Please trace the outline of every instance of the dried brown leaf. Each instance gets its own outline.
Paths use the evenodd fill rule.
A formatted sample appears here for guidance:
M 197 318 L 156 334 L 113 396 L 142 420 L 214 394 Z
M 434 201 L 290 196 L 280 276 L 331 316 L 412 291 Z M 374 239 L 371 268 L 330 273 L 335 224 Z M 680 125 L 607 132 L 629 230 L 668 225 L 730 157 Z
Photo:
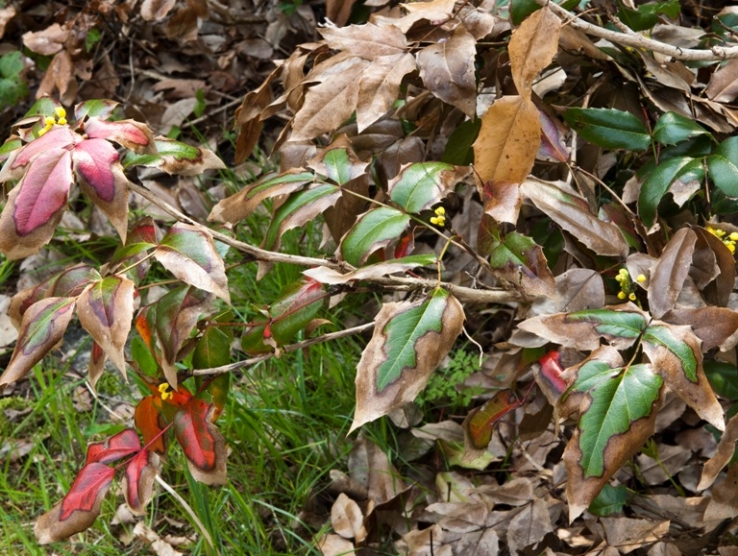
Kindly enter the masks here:
M 327 27 L 318 30 L 331 49 L 348 51 L 353 55 L 373 62 L 377 57 L 386 56 L 395 56 L 407 52 L 407 45 L 405 36 L 396 26 L 380 26 L 370 23 L 362 25 L 352 25 L 343 28 Z
M 144 0 L 140 8 L 140 14 L 145 21 L 159 21 L 165 18 L 174 6 L 177 0 Z
M 665 248 L 661 256 L 651 269 L 648 291 L 648 296 L 650 312 L 657 318 L 661 318 L 665 313 L 674 307 L 689 271 L 697 237 L 694 231 L 688 228 L 682 228 L 675 233 Z
M 506 96 L 496 101 L 482 118 L 481 128 L 474 144 L 475 168 L 481 182 L 476 185 L 484 202 L 485 212 L 497 220 L 503 222 L 516 223 L 520 204 L 519 187 L 532 168 L 541 140 L 540 122 L 538 110 L 532 102 L 520 96 Z
M 33 52 L 46 56 L 50 56 L 56 54 L 61 51 L 69 36 L 69 30 L 62 28 L 57 22 L 39 32 L 27 32 L 22 37 L 24 46 Z
M 357 542 L 362 542 L 366 536 L 366 530 L 363 523 L 364 517 L 362 512 L 358 504 L 344 493 L 340 493 L 333 505 L 331 509 L 331 524 L 335 532 L 346 539 L 356 539 Z
M 425 47 L 419 52 L 417 60 L 421 78 L 429 91 L 438 98 L 458 108 L 468 116 L 472 118 L 476 116 L 476 82 L 474 65 L 476 53 L 476 39 L 462 26 L 458 26 L 447 40 Z
M 705 90 L 706 96 L 711 100 L 718 102 L 732 102 L 738 95 L 738 60 L 733 59 L 728 62 L 712 74 Z
M 601 522 L 605 529 L 607 541 L 610 546 L 616 547 L 622 553 L 627 554 L 647 544 L 653 543 L 662 540 L 668 532 L 670 523 L 669 521 L 654 521 L 642 519 L 633 519 L 621 517 L 615 518 L 602 518 Z
M 318 547 L 324 556 L 355 556 L 354 545 L 351 541 L 345 539 L 338 535 L 332 534 L 327 534 L 318 541 Z
M 529 16 L 513 34 L 508 48 L 513 79 L 520 95 L 527 99 L 531 97 L 532 85 L 539 72 L 551 63 L 558 49 L 558 43 L 561 24 L 561 20 L 546 6 Z
M 720 346 L 738 330 L 738 313 L 729 308 L 710 306 L 692 309 L 675 309 L 668 312 L 662 319 L 666 322 L 677 325 L 688 325 L 702 342 L 702 350 L 706 352 Z
M 711 486 L 720 472 L 730 461 L 734 454 L 735 450 L 736 441 L 738 441 L 738 415 L 734 415 L 728 422 L 725 430 L 718 444 L 717 453 L 709 460 L 704 465 L 700 481 L 696 490 L 703 490 Z
M 415 58 L 410 54 L 406 52 L 394 55 L 378 57 L 361 73 L 356 110 L 356 118 L 359 133 L 381 118 L 392 106 L 394 102 L 398 99 L 403 77 L 416 69 Z
M 508 527 L 507 536 L 508 547 L 510 551 L 511 555 L 515 555 L 525 548 L 538 543 L 550 532 L 553 531 L 553 527 L 545 500 L 538 498 L 528 505 L 512 519 Z

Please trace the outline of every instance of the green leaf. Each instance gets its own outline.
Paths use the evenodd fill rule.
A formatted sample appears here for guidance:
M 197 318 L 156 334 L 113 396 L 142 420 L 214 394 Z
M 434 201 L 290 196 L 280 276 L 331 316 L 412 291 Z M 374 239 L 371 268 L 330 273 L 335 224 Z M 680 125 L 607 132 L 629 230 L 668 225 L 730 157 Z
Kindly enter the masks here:
M 281 237 L 290 229 L 304 225 L 335 204 L 341 197 L 340 187 L 330 184 L 318 184 L 293 194 L 277 210 L 267 230 L 262 246 L 267 249 L 277 250 L 281 242 Z
M 605 371 L 606 377 L 597 383 L 597 387 L 587 390 L 592 403 L 581 415 L 578 425 L 581 432 L 579 445 L 582 455 L 580 465 L 583 470 L 585 479 L 591 477 L 601 477 L 605 472 L 606 466 L 611 468 L 612 462 L 606 461 L 605 452 L 616 436 L 625 435 L 635 421 L 651 415 L 663 383 L 662 378 L 652 372 L 650 365 L 638 364 L 621 370 L 614 376 L 610 376 L 610 368 Z M 631 452 L 628 457 L 641 447 L 631 445 L 627 451 Z M 586 388 L 586 383 L 580 386 L 578 380 L 573 389 Z M 588 382 L 597 378 L 590 375 Z
M 390 198 L 407 212 L 418 213 L 431 207 L 442 200 L 455 184 L 469 171 L 465 168 L 458 169 L 452 165 L 440 162 L 425 162 L 421 163 L 414 163 L 402 169 L 399 175 L 389 185 Z
M 653 130 L 653 136 L 655 140 L 664 145 L 673 145 L 691 139 L 700 135 L 711 135 L 708 131 L 694 121 L 674 112 L 667 112 L 660 117 Z
M 734 365 L 727 363 L 716 361 L 706 361 L 704 364 L 704 371 L 712 387 L 717 394 L 729 400 L 738 400 L 738 368 Z
M 481 125 L 481 117 L 474 120 L 467 120 L 461 123 L 454 131 L 449 138 L 442 156 L 441 157 L 442 162 L 459 166 L 465 166 L 474 162 L 474 152 L 472 147 L 478 135 Z
M 624 311 L 614 311 L 607 309 L 596 309 L 571 313 L 567 316 L 569 321 L 587 321 L 595 324 L 595 330 L 600 334 L 607 336 L 636 339 L 645 328 L 645 319 L 640 313 Z
M 392 208 L 386 207 L 380 207 L 364 214 L 342 240 L 340 248 L 344 260 L 357 267 L 362 265 L 371 254 L 387 245 L 392 241 L 398 239 L 406 228 L 410 220 L 410 216 Z
M 22 54 L 20 51 L 14 51 L 0 56 L 0 73 L 3 77 L 8 78 L 15 77 L 23 70 L 24 66 Z
M 675 180 L 690 173 L 702 171 L 702 160 L 684 156 L 682 157 L 671 158 L 662 162 L 651 172 L 647 176 L 642 185 L 638 201 L 638 211 L 646 226 L 651 227 L 655 221 L 658 205 Z
M 202 369 L 219 367 L 230 363 L 230 337 L 217 326 L 209 326 L 202 335 L 196 344 L 192 360 L 193 369 Z
M 629 112 L 613 109 L 591 108 L 587 109 L 579 108 L 569 108 L 564 115 L 565 119 L 579 135 L 591 143 L 606 148 L 612 149 L 645 150 L 651 145 L 651 138 L 645 125 L 635 116 Z
M 707 164 L 710 178 L 717 187 L 730 197 L 738 197 L 738 137 L 731 137 L 720 143 L 714 154 L 707 158 Z
M 626 486 L 621 484 L 616 487 L 606 484 L 595 500 L 589 505 L 589 511 L 597 516 L 604 517 L 621 512 L 628 500 L 628 491 Z
M 386 414 L 393 409 L 413 400 L 425 386 L 430 376 L 449 351 L 462 330 L 464 317 L 462 305 L 447 291 L 437 287 L 426 299 L 411 302 L 389 303 L 384 305 L 375 319 L 375 327 L 372 339 L 364 352 L 357 368 L 356 389 L 356 410 L 351 430 Z
M 90 99 L 82 102 L 75 106 L 74 114 L 77 121 L 87 118 L 115 119 L 116 113 L 120 106 L 118 102 L 110 100 L 98 99 Z
M 223 169 L 226 165 L 209 149 L 194 146 L 172 139 L 158 136 L 155 140 L 156 152 L 139 154 L 128 152 L 124 158 L 123 163 L 125 168 L 137 165 L 158 168 L 170 174 L 187 175 L 198 175 L 208 169 Z
M 643 341 L 656 345 L 664 346 L 678 358 L 682 366 L 684 374 L 691 382 L 696 383 L 698 379 L 697 374 L 698 362 L 690 346 L 675 337 L 667 326 L 652 326 L 647 328 L 643 336 Z
M 507 414 L 521 405 L 521 402 L 512 390 L 501 390 L 493 398 L 487 401 L 481 406 L 477 407 L 470 411 L 464 421 L 463 426 L 465 437 L 471 446 L 480 450 L 486 449 L 491 440 L 493 430 L 498 421 Z
M 513 24 L 517 26 L 521 24 L 527 17 L 541 8 L 535 0 L 511 0 L 510 5 L 510 17 Z
M 139 337 L 134 337 L 131 342 L 131 357 L 145 376 L 154 377 L 158 376 L 159 367 L 154 357 L 144 341 Z

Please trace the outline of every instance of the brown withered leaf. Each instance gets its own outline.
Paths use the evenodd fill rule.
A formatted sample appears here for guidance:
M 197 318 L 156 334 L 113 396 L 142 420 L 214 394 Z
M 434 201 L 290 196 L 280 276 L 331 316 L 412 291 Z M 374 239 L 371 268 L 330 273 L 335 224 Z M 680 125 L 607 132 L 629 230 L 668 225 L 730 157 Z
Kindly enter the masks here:
M 351 541 L 345 539 L 339 535 L 331 534 L 326 534 L 318 541 L 317 545 L 324 556 L 355 556 L 354 545 Z
M 263 127 L 262 118 L 262 112 L 273 100 L 272 96 L 271 85 L 275 78 L 282 72 L 282 68 L 278 67 L 270 73 L 260 86 L 246 94 L 243 101 L 235 113 L 235 126 L 239 128 L 236 143 L 235 163 L 240 164 L 249 156 L 258 142 Z
M 377 445 L 365 437 L 360 437 L 356 442 L 348 458 L 348 466 L 350 478 L 367 490 L 367 496 L 375 505 L 380 505 L 392 500 L 407 488 L 401 476 L 391 463 L 387 454 Z
M 310 140 L 320 135 L 333 131 L 350 118 L 357 105 L 360 80 L 360 76 L 364 69 L 371 63 L 358 57 L 348 57 L 333 66 L 321 75 L 322 82 L 308 89 L 305 94 L 304 104 L 294 118 L 290 141 L 301 141 Z
M 612 518 L 601 518 L 601 522 L 604 527 L 608 544 L 618 549 L 621 553 L 626 554 L 631 552 L 642 546 L 662 540 L 668 532 L 670 523 L 669 521 L 654 521 L 643 519 L 635 519 L 620 517 Z
M 56 54 L 61 51 L 69 36 L 69 30 L 62 28 L 58 23 L 54 23 L 41 31 L 25 33 L 22 38 L 24 46 L 33 52 L 46 56 L 50 56 Z
M 700 481 L 696 490 L 703 490 L 711 486 L 724 467 L 729 463 L 735 452 L 736 441 L 738 441 L 738 415 L 734 415 L 728 422 L 724 432 L 719 442 L 716 454 L 704 464 Z
M 537 208 L 545 213 L 565 230 L 569 232 L 581 242 L 597 254 L 605 256 L 625 256 L 630 249 L 618 227 L 614 223 L 602 221 L 590 212 L 586 200 L 574 192 L 564 182 L 551 182 L 534 179 L 527 179 L 520 187 L 521 193 L 530 199 Z
M 372 21 L 382 25 L 391 25 L 395 26 L 405 33 L 417 22 L 422 20 L 433 21 L 445 21 L 452 15 L 455 8 L 455 0 L 432 0 L 428 2 L 408 2 L 402 4 L 403 9 L 408 13 L 401 18 L 376 15 L 372 17 Z
M 76 100 L 78 89 L 78 85 L 74 75 L 74 64 L 71 56 L 68 51 L 64 50 L 55 55 L 46 71 L 35 96 L 39 98 L 46 95 L 51 96 L 57 96 L 62 103 L 66 105 L 71 105 Z M 54 95 L 54 91 L 58 91 L 58 95 Z
M 712 74 L 705 90 L 705 93 L 709 99 L 718 102 L 732 102 L 738 95 L 738 60 L 734 60 L 729 61 Z
M 508 526 L 507 537 L 508 546 L 511 554 L 514 555 L 521 551 L 525 548 L 539 543 L 549 532 L 553 531 L 553 527 L 545 499 L 537 498 L 515 515 Z
M 481 128 L 474 144 L 475 168 L 480 181 L 477 186 L 484 203 L 486 213 L 501 222 L 516 223 L 520 204 L 518 186 L 526 177 L 532 168 L 541 141 L 540 120 L 538 110 L 532 102 L 520 96 L 506 96 L 496 101 L 482 118 Z
M 688 274 L 697 238 L 695 232 L 688 228 L 682 228 L 674 234 L 661 255 L 651 270 L 648 291 L 648 298 L 650 311 L 656 318 L 660 318 L 674 306 Z
M 418 54 L 417 60 L 421 78 L 428 89 L 434 96 L 458 108 L 468 116 L 474 118 L 476 114 L 476 82 L 475 73 L 476 41 L 464 26 L 458 26 L 445 41 L 433 44 L 422 49 Z
M 527 18 L 513 34 L 509 46 L 509 53 L 512 75 L 519 94 L 525 98 L 530 100 L 532 84 L 539 72 L 551 63 L 558 49 L 558 43 L 561 25 L 561 21 L 548 7 L 544 7 Z
M 141 17 L 146 21 L 159 21 L 165 18 L 174 6 L 177 0 L 144 0 L 140 8 Z
M 697 256 L 702 249 L 709 249 L 713 252 L 717 266 L 719 270 L 714 281 L 714 289 L 712 283 L 704 289 L 705 298 L 710 301 L 719 306 L 723 306 L 727 305 L 730 295 L 733 290 L 736 274 L 736 267 L 734 257 L 719 238 L 702 227 L 696 226 L 692 228 L 697 235 L 697 240 L 695 252 L 695 262 L 698 262 Z
M 326 0 L 326 18 L 328 19 L 340 27 L 346 24 L 351 14 L 351 11 L 357 0 Z
M 722 481 L 714 486 L 712 490 L 712 497 L 706 509 L 703 517 L 704 521 L 731 519 L 738 516 L 738 465 L 731 465 L 728 470 L 727 477 Z
M 677 326 L 654 320 L 649 325 L 643 336 L 642 346 L 654 369 L 663 379 L 668 388 L 692 408 L 701 417 L 721 431 L 725 429 L 724 413 L 705 375 L 703 367 L 703 353 L 700 340 L 688 326 Z
M 6 25 L 14 18 L 17 12 L 16 8 L 12 5 L 8 5 L 0 9 L 0 38 L 4 37 L 5 29 Z
M 360 133 L 383 116 L 392 106 L 397 99 L 404 76 L 416 69 L 416 63 L 414 57 L 406 52 L 394 55 L 377 57 L 362 73 L 360 80 L 358 99 L 356 108 L 358 132 Z
M 601 308 L 605 306 L 605 297 L 604 284 L 601 274 L 591 269 L 572 268 L 556 277 L 556 289 L 557 295 L 540 299 L 533 303 L 531 310 L 538 314 L 550 314 L 560 312 L 567 312 Z
M 405 35 L 395 26 L 379 26 L 372 23 L 361 25 L 351 25 L 343 28 L 331 27 L 322 28 L 318 30 L 330 48 L 336 50 L 346 51 L 355 56 L 371 61 L 382 56 L 395 56 L 407 52 L 407 45 Z
M 702 342 L 702 350 L 707 351 L 721 346 L 738 328 L 738 313 L 730 308 L 709 306 L 692 309 L 675 309 L 668 312 L 662 319 L 666 322 L 677 325 L 689 325 L 694 333 Z
M 437 289 L 428 297 L 414 302 L 385 303 L 376 317 L 373 336 L 363 353 L 357 368 L 356 381 L 356 410 L 350 432 L 365 423 L 372 421 L 413 400 L 425 386 L 431 374 L 443 360 L 463 328 L 464 311 L 458 300 L 445 290 Z

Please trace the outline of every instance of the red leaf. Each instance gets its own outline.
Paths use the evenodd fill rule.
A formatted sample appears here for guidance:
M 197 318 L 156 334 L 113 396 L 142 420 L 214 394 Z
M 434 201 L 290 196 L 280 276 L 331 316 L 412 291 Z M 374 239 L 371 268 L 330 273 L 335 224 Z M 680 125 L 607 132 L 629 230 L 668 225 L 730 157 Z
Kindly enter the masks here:
M 126 457 L 135 453 L 141 450 L 141 445 L 138 435 L 134 429 L 126 429 L 125 430 L 102 442 L 92 443 L 88 445 L 86 460 L 85 465 L 93 463 L 110 463 Z
M 11 168 L 15 169 L 26 165 L 39 155 L 55 150 L 66 150 L 69 146 L 74 144 L 78 137 L 68 126 L 59 126 L 51 129 L 47 133 L 27 144 L 18 154 L 12 162 Z
M 66 204 L 70 186 L 73 182 L 71 163 L 71 154 L 66 149 L 52 149 L 34 160 L 19 186 L 21 190 L 16 199 L 13 217 L 18 235 L 25 236 L 45 224 Z
M 39 518 L 34 528 L 34 532 L 38 541 L 41 545 L 62 540 L 91 526 L 99 514 L 103 498 L 111 483 L 115 473 L 114 469 L 100 463 L 93 463 L 83 467 L 80 471 L 69 492 L 54 508 Z
M 98 343 L 93 341 L 90 359 L 88 367 L 88 377 L 87 379 L 94 391 L 97 382 L 103 373 L 106 360 L 105 353 Z
M 147 450 L 143 450 L 132 459 L 126 468 L 123 484 L 123 490 L 127 504 L 133 513 L 139 515 L 143 515 L 145 507 L 151 499 L 153 494 L 153 486 L 155 479 L 160 467 L 160 457 L 155 453 Z
M 145 448 L 159 454 L 163 455 L 167 452 L 166 434 L 162 432 L 166 425 L 162 425 L 162 419 L 155 405 L 155 398 L 152 394 L 143 398 L 137 405 L 134 416 L 135 425 L 143 436 Z
M 76 169 L 95 190 L 100 198 L 107 202 L 113 201 L 115 193 L 115 177 L 110 167 L 119 160 L 119 155 L 115 148 L 106 140 L 94 138 L 79 142 L 74 148 L 73 157 Z
M 63 521 L 69 518 L 74 511 L 91 511 L 95 505 L 100 491 L 107 490 L 115 474 L 115 469 L 101 463 L 91 463 L 82 468 L 69 491 L 62 501 L 60 520 Z
M 105 121 L 98 118 L 90 118 L 84 125 L 85 132 L 89 138 L 98 138 L 110 140 L 136 152 L 156 152 L 156 149 L 152 133 L 146 125 L 132 120 L 125 120 L 113 122 Z
M 538 360 L 541 367 L 541 374 L 546 380 L 548 384 L 552 387 L 560 394 L 568 387 L 567 382 L 560 377 L 563 371 L 560 362 L 560 354 L 557 350 L 552 350 Z
M 175 436 L 182 447 L 188 462 L 191 473 L 196 480 L 208 484 L 224 484 L 226 480 L 225 442 L 220 432 L 211 421 L 211 413 L 214 406 L 194 397 L 187 405 L 177 412 L 173 420 Z
M 512 390 L 505 390 L 499 392 L 491 399 L 486 402 L 481 406 L 470 411 L 463 423 L 463 428 L 467 439 L 475 449 L 486 449 L 490 441 L 493 429 L 497 422 L 508 413 L 520 406 L 521 402 Z

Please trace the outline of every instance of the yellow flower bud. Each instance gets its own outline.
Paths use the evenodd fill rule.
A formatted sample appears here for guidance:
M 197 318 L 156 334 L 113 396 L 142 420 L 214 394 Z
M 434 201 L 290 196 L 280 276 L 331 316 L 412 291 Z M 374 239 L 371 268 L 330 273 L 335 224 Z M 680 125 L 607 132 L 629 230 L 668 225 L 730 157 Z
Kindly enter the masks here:
M 729 239 L 734 242 L 738 242 L 738 232 L 733 232 L 729 235 Z
M 62 117 L 58 119 L 57 123 L 60 125 L 67 125 L 68 122 L 67 122 L 66 118 Z
M 716 229 L 713 234 L 720 238 L 722 238 L 726 233 L 724 230 L 720 229 Z
M 730 251 L 731 253 L 735 253 L 736 250 L 735 243 L 731 242 L 726 245 Z
M 622 300 L 626 299 L 626 294 L 624 291 L 620 291 L 617 295 L 618 299 Z
M 636 279 L 638 281 L 636 282 L 642 283 L 646 282 L 646 276 L 643 274 L 639 274 Z
M 54 125 L 56 123 L 56 119 L 53 117 L 47 116 L 49 117 L 45 117 L 44 122 L 46 127 L 50 127 Z
M 47 133 L 50 128 L 49 128 L 43 127 L 45 128 L 40 129 L 38 133 L 38 137 L 41 137 Z
M 437 216 L 441 216 L 445 215 L 445 208 L 442 206 L 440 206 L 435 209 L 435 213 Z
M 62 107 L 56 107 L 54 112 L 58 118 L 65 118 L 66 116 L 66 110 Z
M 628 299 L 631 301 L 635 301 L 636 299 L 636 295 L 635 293 L 631 293 L 628 295 Z

